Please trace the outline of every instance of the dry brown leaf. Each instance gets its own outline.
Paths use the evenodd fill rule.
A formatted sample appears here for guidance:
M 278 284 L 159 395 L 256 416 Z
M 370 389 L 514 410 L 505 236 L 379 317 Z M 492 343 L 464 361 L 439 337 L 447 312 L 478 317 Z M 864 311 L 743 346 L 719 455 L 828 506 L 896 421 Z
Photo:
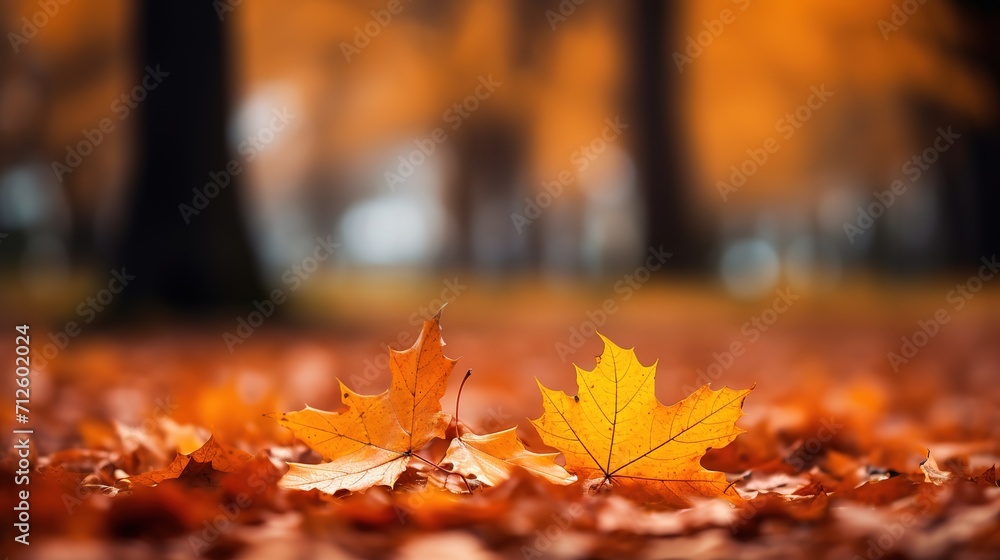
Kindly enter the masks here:
M 206 486 L 215 485 L 224 473 L 234 472 L 253 458 L 250 454 L 236 448 L 219 444 L 213 436 L 200 448 L 188 455 L 178 454 L 170 464 L 163 468 L 127 478 L 131 483 L 149 486 L 157 485 L 168 479 L 181 479 L 193 486 Z
M 939 486 L 943 484 L 947 481 L 952 478 L 952 473 L 941 469 L 937 462 L 932 456 L 930 450 L 928 450 L 926 459 L 920 464 L 920 468 L 925 476 L 925 482 L 932 483 Z
M 981 474 L 972 478 L 972 482 L 982 487 L 987 487 L 998 486 L 996 475 L 996 466 L 993 465 Z

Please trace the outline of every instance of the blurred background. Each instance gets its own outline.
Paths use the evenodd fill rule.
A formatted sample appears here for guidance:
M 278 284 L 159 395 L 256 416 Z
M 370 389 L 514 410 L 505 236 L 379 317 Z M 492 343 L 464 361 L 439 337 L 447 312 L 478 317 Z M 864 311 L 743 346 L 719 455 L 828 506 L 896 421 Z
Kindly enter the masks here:
M 734 1 L 339 0 L 159 2 L 11 0 L 0 7 L 7 48 L 0 49 L 0 303 L 5 324 L 31 322 L 38 333 L 36 352 L 61 366 L 38 392 L 41 403 L 71 420 L 90 414 L 139 422 L 144 414 L 129 388 L 161 381 L 188 419 L 218 430 L 227 420 L 169 374 L 175 365 L 227 403 L 235 394 L 261 408 L 336 405 L 335 377 L 350 380 L 390 346 L 408 347 L 421 321 L 449 302 L 444 322 L 450 349 L 487 375 L 472 395 L 510 401 L 492 418 L 507 427 L 539 408 L 521 389 L 488 394 L 503 376 L 570 386 L 569 360 L 587 366 L 600 349 L 595 327 L 670 372 L 659 393 L 674 398 L 741 341 L 747 354 L 710 380 L 743 387 L 762 379 L 758 395 L 813 386 L 841 406 L 891 407 L 900 380 L 928 382 L 907 385 L 906 407 L 925 412 L 941 383 L 969 396 L 992 386 L 998 371 L 996 289 L 982 276 L 973 301 L 959 309 L 948 295 L 1000 247 L 997 175 L 1000 10 L 995 2 L 966 0 Z M 956 320 L 907 365 L 888 357 L 940 306 Z M 972 425 L 968 414 L 994 414 L 957 398 L 939 406 L 951 425 Z M 118 388 L 86 406 L 80 384 Z M 366 378 L 379 390 L 387 381 L 384 363 Z M 260 400 L 278 390 L 273 378 L 284 379 L 280 404 Z
M 56 3 L 50 15 L 36 1 L 6 2 L 0 13 L 10 46 L 0 56 L 0 230 L 3 273 L 18 287 L 45 301 L 65 282 L 126 265 L 144 279 L 123 297 L 184 310 L 242 304 L 280 284 L 281 273 L 311 254 L 320 236 L 341 245 L 320 272 L 389 275 L 459 269 L 490 279 L 527 275 L 561 279 L 609 277 L 640 265 L 649 246 L 674 253 L 666 267 L 728 286 L 733 295 L 760 295 L 786 277 L 802 289 L 827 289 L 852 272 L 924 276 L 973 265 L 1000 243 L 1000 226 L 995 218 L 997 171 L 990 161 L 997 147 L 997 7 L 976 1 L 806 3 L 760 0 L 680 2 L 386 1 L 203 2 L 201 7 L 104 1 Z M 844 230 L 897 179 L 907 191 L 856 235 Z M 903 166 L 932 146 L 942 128 L 959 136 L 916 174 Z
M 671 404 L 704 383 L 756 389 L 745 404 L 744 436 L 705 457 L 704 466 L 733 473 L 772 464 L 798 475 L 818 464 L 851 484 L 855 473 L 915 472 L 928 453 L 984 469 L 1000 455 L 1000 264 L 1000 172 L 1000 3 L 989 0 L 203 0 L 196 2 L 101 0 L 4 0 L 0 8 L 0 311 L 0 361 L 14 362 L 14 325 L 31 325 L 31 415 L 38 461 L 108 484 L 199 448 L 210 435 L 244 450 L 289 460 L 306 451 L 264 413 L 340 406 L 337 378 L 364 395 L 389 386 L 388 347 L 406 348 L 442 305 L 446 354 L 460 359 L 442 406 L 451 414 L 464 371 L 475 371 L 462 393 L 461 419 L 480 434 L 519 425 L 518 435 L 535 451 L 545 448 L 527 420 L 542 413 L 534 377 L 547 386 L 575 392 L 572 362 L 590 370 L 602 349 L 596 330 L 658 367 L 656 395 Z M 37 558 L 83 557 L 75 540 L 55 555 L 59 537 L 146 538 L 136 528 L 164 508 L 93 499 L 85 515 L 67 516 L 56 485 L 32 504 Z M 829 548 L 846 546 L 837 527 Z M 3 414 L 0 429 L 22 427 Z

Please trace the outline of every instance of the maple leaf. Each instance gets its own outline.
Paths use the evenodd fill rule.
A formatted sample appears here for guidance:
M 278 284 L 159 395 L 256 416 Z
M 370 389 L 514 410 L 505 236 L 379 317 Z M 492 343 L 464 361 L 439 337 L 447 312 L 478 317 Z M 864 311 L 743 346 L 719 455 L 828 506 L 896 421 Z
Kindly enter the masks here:
M 570 484 L 576 481 L 576 477 L 570 474 L 555 462 L 556 453 L 535 453 L 527 450 L 516 434 L 516 426 L 503 431 L 482 435 L 467 432 L 452 440 L 442 461 L 446 469 L 449 462 L 452 466 L 451 471 L 467 478 L 477 480 L 486 486 L 494 486 L 510 478 L 513 468 L 522 468 L 555 484 Z
M 566 456 L 566 468 L 591 485 L 608 485 L 642 497 L 646 501 L 655 498 L 667 506 L 688 507 L 688 496 L 724 497 L 735 504 L 741 501 L 735 490 L 730 488 L 723 473 L 704 469 L 699 461 L 709 448 L 726 446 L 744 431 L 734 423 L 742 416 L 742 403 L 751 389 L 737 391 L 725 387 L 715 392 L 707 384 L 673 406 L 662 405 L 655 397 L 655 366 L 641 366 L 633 349 L 622 349 L 601 334 L 605 347 L 594 371 L 585 371 L 576 366 L 579 395 L 571 397 L 562 392 L 548 389 L 538 382 L 543 398 L 543 415 L 532 422 L 545 443 L 561 451 Z
M 456 361 L 444 356 L 439 314 L 432 319 L 424 322 L 422 332 L 411 348 L 404 351 L 390 350 L 391 386 L 379 395 L 360 395 L 339 383 L 347 411 L 329 412 L 307 407 L 300 411 L 285 413 L 276 417 L 277 421 L 322 456 L 325 462 L 318 464 L 289 463 L 290 469 L 279 483 L 282 487 L 302 490 L 317 489 L 331 494 L 341 491 L 357 491 L 380 485 L 392 487 L 416 452 L 432 440 L 443 437 L 451 417 L 443 412 L 439 401 L 445 393 L 447 381 Z

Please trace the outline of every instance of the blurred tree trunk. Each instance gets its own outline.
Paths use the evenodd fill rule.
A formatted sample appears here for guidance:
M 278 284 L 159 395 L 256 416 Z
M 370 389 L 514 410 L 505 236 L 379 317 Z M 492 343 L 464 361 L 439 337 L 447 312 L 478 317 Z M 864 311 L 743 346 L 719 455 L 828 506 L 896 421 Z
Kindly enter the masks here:
M 704 264 L 705 243 L 687 217 L 691 215 L 689 198 L 684 190 L 686 186 L 683 162 L 687 160 L 682 135 L 680 85 L 680 76 L 670 57 L 672 46 L 680 43 L 677 12 L 681 9 L 679 2 L 641 1 L 634 2 L 635 56 L 634 79 L 635 113 L 630 118 L 636 129 L 636 150 L 640 184 L 645 194 L 649 244 L 674 253 L 668 264 L 673 268 L 690 269 Z
M 127 312 L 138 304 L 185 312 L 210 311 L 236 306 L 246 306 L 263 294 L 240 207 L 241 175 L 235 175 L 197 215 L 182 216 L 179 204 L 194 206 L 195 189 L 202 193 L 211 173 L 224 173 L 231 159 L 226 146 L 226 126 L 230 114 L 228 85 L 232 58 L 226 59 L 223 24 L 210 3 L 148 2 L 140 8 L 138 40 L 143 43 L 135 83 L 140 83 L 151 67 L 166 75 L 138 106 L 140 148 L 135 175 L 136 184 L 128 208 L 123 242 L 117 263 L 137 278 L 122 294 L 123 303 L 115 308 Z
M 1000 168 L 996 161 L 996 155 L 1000 149 L 1000 132 L 995 122 L 960 127 L 967 132 L 960 147 L 965 156 L 955 177 L 955 183 L 972 184 L 970 189 L 944 188 L 944 194 L 954 205 L 950 225 L 956 231 L 949 254 L 952 266 L 965 269 L 979 266 L 979 258 L 992 256 L 1000 251 L 1000 221 L 995 217 L 1000 204 Z M 970 47 L 964 54 L 972 66 L 981 69 L 994 91 L 1000 91 L 1000 49 L 996 48 L 996 38 L 1000 32 L 1000 5 L 996 2 L 981 0 L 954 0 L 964 18 L 965 35 L 972 38 Z M 973 196 L 964 196 L 964 190 L 970 190 Z M 995 100 L 994 111 L 1000 112 Z
M 1000 134 L 994 121 L 981 121 L 946 110 L 931 100 L 919 99 L 910 101 L 912 113 L 922 116 L 922 135 L 933 137 L 939 127 L 953 126 L 955 132 L 961 135 L 952 148 L 941 154 L 939 162 L 935 163 L 932 173 L 938 175 L 934 193 L 936 217 L 934 224 L 936 228 L 929 250 L 923 248 L 916 254 L 900 254 L 900 247 L 876 241 L 876 250 L 870 253 L 866 264 L 875 269 L 908 276 L 915 271 L 927 272 L 944 268 L 963 273 L 977 270 L 983 257 L 989 258 L 1000 251 L 1000 220 L 996 220 L 996 209 L 1000 207 L 1000 169 L 995 160 L 1000 147 Z M 948 51 L 966 67 L 975 68 L 994 91 L 1000 90 L 1000 51 L 995 46 L 995 38 L 1000 32 L 1000 3 L 980 0 L 950 0 L 963 30 L 962 48 L 956 48 L 942 42 L 935 47 L 943 52 Z M 945 84 L 950 77 L 943 73 L 937 77 Z M 885 222 L 879 221 L 875 228 L 885 227 Z M 1000 112 L 995 100 L 993 112 Z

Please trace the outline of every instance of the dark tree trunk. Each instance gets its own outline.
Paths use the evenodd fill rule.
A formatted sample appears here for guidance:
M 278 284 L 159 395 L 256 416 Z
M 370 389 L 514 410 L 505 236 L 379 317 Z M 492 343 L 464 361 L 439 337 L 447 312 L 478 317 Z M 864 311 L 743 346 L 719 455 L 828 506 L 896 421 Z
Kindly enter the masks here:
M 136 83 L 152 68 L 168 74 L 139 106 L 139 157 L 118 266 L 137 278 L 122 295 L 123 303 L 115 308 L 127 311 L 149 306 L 184 312 L 208 312 L 236 306 L 246 306 L 263 294 L 240 208 L 240 175 L 235 175 L 197 215 L 182 216 L 179 205 L 193 206 L 194 188 L 203 193 L 211 172 L 224 172 L 231 158 L 226 145 L 226 128 L 229 112 L 228 73 L 223 25 L 210 3 L 144 2 L 139 24 L 142 53 Z
M 681 134 L 679 82 L 680 77 L 670 58 L 670 50 L 678 31 L 674 13 L 680 9 L 677 2 L 641 1 L 634 3 L 635 21 L 634 114 L 630 117 L 637 133 L 635 137 L 640 182 L 645 196 L 649 244 L 675 253 L 668 263 L 675 268 L 690 269 L 704 264 L 705 246 L 697 231 L 687 219 L 690 202 L 685 195 L 685 180 L 682 163 L 686 160 Z

